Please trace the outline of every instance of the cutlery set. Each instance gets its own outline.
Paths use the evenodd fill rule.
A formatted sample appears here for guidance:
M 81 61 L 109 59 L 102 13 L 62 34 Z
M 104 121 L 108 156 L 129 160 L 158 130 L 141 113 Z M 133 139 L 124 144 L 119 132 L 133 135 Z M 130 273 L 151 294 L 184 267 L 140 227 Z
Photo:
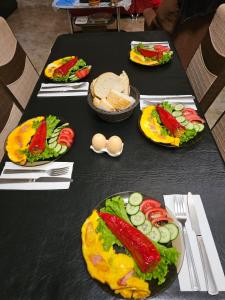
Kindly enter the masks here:
M 55 83 L 57 84 L 52 83 L 46 84 L 42 83 L 41 86 L 41 87 L 37 95 L 39 97 L 53 97 L 62 96 L 83 96 L 87 95 L 89 86 L 89 83 L 87 82 L 81 82 L 79 83 L 63 83 L 65 84 Z
M 199 224 L 199 222 L 196 211 L 193 198 L 191 193 L 188 193 L 187 199 L 187 203 L 188 213 L 186 210 L 184 200 L 182 195 L 176 195 L 174 198 L 174 207 L 175 215 L 177 219 L 181 224 L 187 260 L 188 269 L 190 280 L 192 290 L 197 291 L 201 291 L 199 280 L 197 272 L 191 247 L 190 243 L 185 226 L 186 222 L 189 216 L 189 218 L 193 232 L 195 233 L 201 258 L 201 262 L 203 267 L 206 286 L 207 290 L 210 295 L 215 295 L 219 293 L 212 271 L 209 260 L 206 250 L 204 242 L 202 238 L 201 231 Z
M 0 180 L 0 184 L 24 183 L 43 182 L 73 182 L 73 179 L 65 177 L 55 177 L 58 176 L 65 175 L 69 172 L 69 167 L 64 167 L 60 168 L 55 168 L 47 170 L 43 169 L 4 169 L 3 174 L 19 174 L 40 173 L 45 173 L 49 175 L 48 177 L 28 178 L 11 178 L 1 177 Z

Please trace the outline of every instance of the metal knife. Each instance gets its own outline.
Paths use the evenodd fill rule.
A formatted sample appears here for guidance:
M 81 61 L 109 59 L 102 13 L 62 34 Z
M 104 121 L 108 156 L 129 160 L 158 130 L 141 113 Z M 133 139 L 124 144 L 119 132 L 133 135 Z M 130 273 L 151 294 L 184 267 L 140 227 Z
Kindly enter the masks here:
M 0 178 L 0 184 L 4 184 L 21 183 L 25 183 L 42 182 L 71 182 L 74 180 L 69 178 L 63 177 L 40 177 L 38 178 Z
M 191 193 L 188 193 L 187 201 L 188 205 L 189 215 L 193 231 L 195 232 L 200 252 L 202 264 L 203 266 L 205 279 L 207 290 L 210 295 L 215 295 L 219 293 L 212 271 L 209 261 L 209 260 L 201 233 L 199 222 L 196 211 L 193 198 Z

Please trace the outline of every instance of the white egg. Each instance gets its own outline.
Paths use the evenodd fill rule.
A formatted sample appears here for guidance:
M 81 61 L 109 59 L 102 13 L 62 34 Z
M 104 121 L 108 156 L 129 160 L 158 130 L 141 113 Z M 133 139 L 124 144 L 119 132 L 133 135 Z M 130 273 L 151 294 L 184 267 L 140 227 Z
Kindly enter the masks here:
M 99 133 L 98 133 L 94 135 L 92 139 L 92 146 L 95 150 L 99 151 L 105 148 L 106 146 L 107 141 L 104 135 Z
M 109 153 L 113 155 L 117 154 L 121 152 L 123 148 L 123 143 L 121 139 L 119 139 L 121 138 L 117 136 L 114 136 L 110 137 L 108 141 L 106 146 Z

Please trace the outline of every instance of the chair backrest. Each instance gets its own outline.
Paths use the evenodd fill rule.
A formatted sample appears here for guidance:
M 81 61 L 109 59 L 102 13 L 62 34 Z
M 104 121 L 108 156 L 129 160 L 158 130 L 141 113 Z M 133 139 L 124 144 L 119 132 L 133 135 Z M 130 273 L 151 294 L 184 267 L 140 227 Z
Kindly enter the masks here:
M 224 161 L 225 163 L 225 112 L 224 112 L 219 119 L 215 125 L 212 129 L 212 132 L 219 149 L 221 154 Z
M 18 108 L 16 99 L 9 89 L 6 87 L 2 81 L 0 81 L 0 162 L 4 154 L 5 148 L 5 141 L 8 135 L 12 129 L 16 127 L 22 115 L 22 111 Z
M 26 54 L 18 42 L 4 18 L 0 17 L 0 78 L 5 85 L 7 86 L 17 99 L 23 108 L 25 108 L 28 102 L 34 87 L 38 79 L 39 75 Z
M 190 62 L 187 69 L 187 74 L 192 86 L 205 114 L 209 108 L 225 86 L 225 4 L 223 4 L 218 7 L 216 12 L 211 22 L 207 32 L 201 43 Z M 224 102 L 224 111 L 225 109 L 225 100 Z

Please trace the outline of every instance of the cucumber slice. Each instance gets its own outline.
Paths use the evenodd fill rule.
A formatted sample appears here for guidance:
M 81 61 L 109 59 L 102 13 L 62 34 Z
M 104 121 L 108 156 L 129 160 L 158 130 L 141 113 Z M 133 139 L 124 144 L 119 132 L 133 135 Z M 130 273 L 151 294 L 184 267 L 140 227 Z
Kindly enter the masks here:
M 61 150 L 58 152 L 60 155 L 65 153 L 68 149 L 69 148 L 65 145 L 61 145 Z
M 61 151 L 62 145 L 59 144 L 58 143 L 54 149 L 56 153 L 57 151 L 57 153 Z
M 176 106 L 174 107 L 176 111 L 181 111 L 184 107 L 184 105 L 180 104 L 176 104 L 178 105 L 174 105 Z
M 186 126 L 189 122 L 185 119 L 182 123 L 181 121 L 181 125 Z
M 199 126 L 197 123 L 194 123 L 193 126 L 196 132 L 199 132 L 200 127 Z
M 140 211 L 138 211 L 138 213 L 134 215 L 133 214 L 130 218 L 132 224 L 136 226 L 142 225 L 145 221 L 145 215 Z
M 48 144 L 50 144 L 56 141 L 57 141 L 58 137 L 59 136 L 51 138 L 50 138 L 48 142 Z
M 136 193 L 132 193 L 129 198 L 129 200 L 128 200 L 131 205 L 135 206 L 140 205 L 143 200 L 143 196 L 139 193 L 135 192 Z
M 198 124 L 199 128 L 199 132 L 202 132 L 203 131 L 205 127 L 204 124 L 200 123 Z
M 185 121 L 185 117 L 181 116 L 177 117 L 176 116 L 176 120 L 180 123 L 184 122 Z
M 138 231 L 139 230 L 146 235 L 149 233 L 150 233 L 150 232 L 152 228 L 152 224 L 147 220 L 145 220 L 145 221 L 142 225 L 138 226 L 137 227 Z
M 166 227 L 162 226 L 163 227 L 159 227 L 160 234 L 161 236 L 159 242 L 160 243 L 167 243 L 171 240 L 171 236 L 170 232 Z
M 59 134 L 59 132 L 63 129 L 58 127 L 55 129 L 54 128 L 53 134 L 57 134 L 55 133 Z
M 180 111 L 173 111 L 172 114 L 175 118 L 176 117 L 182 116 L 182 112 Z
M 62 125 L 57 128 L 60 129 L 70 126 L 69 125 L 69 123 L 66 123 L 62 124 Z
M 194 125 L 190 122 L 185 126 L 185 128 L 190 130 L 194 129 Z
M 57 141 L 54 142 L 48 145 L 50 149 L 52 149 L 56 147 L 57 143 Z
M 139 206 L 134 206 L 129 203 L 126 205 L 126 212 L 130 215 L 135 215 L 139 210 Z
M 169 223 L 163 226 L 165 227 L 169 230 L 170 234 L 170 239 L 171 241 L 175 239 L 176 239 L 177 235 L 178 237 L 179 230 L 177 226 L 173 223 Z
M 147 234 L 148 237 L 153 241 L 158 242 L 160 240 L 161 236 L 159 229 L 154 226 L 153 226 L 150 232 L 150 233 Z
M 58 137 L 59 136 L 60 130 L 56 132 L 53 132 L 50 138 Z

